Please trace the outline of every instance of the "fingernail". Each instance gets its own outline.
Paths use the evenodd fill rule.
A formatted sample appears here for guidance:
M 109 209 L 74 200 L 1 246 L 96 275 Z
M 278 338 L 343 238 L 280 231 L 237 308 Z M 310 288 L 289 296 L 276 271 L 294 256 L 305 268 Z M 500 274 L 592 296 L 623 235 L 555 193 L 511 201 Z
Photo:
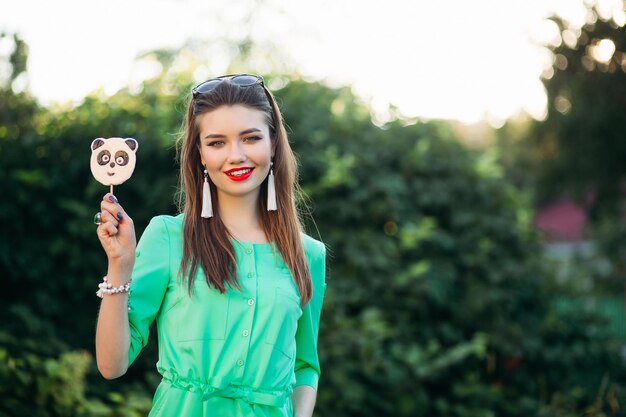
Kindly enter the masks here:
M 109 198 L 110 201 L 114 203 L 117 203 L 118 202 L 117 198 L 113 195 L 110 195 Z
M 117 215 L 117 217 L 120 221 L 123 220 L 123 216 L 121 212 L 118 212 Z

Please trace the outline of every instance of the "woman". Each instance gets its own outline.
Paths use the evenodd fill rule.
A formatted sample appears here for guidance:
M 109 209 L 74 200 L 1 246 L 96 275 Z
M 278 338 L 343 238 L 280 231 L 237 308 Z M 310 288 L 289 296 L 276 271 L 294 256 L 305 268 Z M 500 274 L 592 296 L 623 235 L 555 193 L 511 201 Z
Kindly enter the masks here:
M 325 246 L 302 233 L 294 202 L 296 164 L 277 104 L 259 75 L 238 74 L 219 77 L 200 84 L 193 89 L 186 114 L 184 134 L 179 141 L 181 180 L 180 215 L 152 218 L 136 248 L 133 222 L 113 195 L 104 195 L 98 219 L 98 236 L 108 257 L 108 273 L 98 292 L 102 299 L 96 334 L 97 367 L 106 379 L 122 376 L 147 342 L 149 326 L 156 318 L 158 331 L 159 357 L 157 368 L 164 378 L 156 391 L 150 416 L 312 416 L 320 370 L 317 352 L 317 337 L 325 287 Z

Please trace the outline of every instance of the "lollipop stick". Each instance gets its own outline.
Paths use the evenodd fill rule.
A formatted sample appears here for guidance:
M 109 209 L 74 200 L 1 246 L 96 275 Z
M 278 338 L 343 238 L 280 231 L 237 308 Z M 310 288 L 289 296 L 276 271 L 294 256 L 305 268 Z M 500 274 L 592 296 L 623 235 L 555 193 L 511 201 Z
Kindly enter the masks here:
M 110 193 L 113 194 L 113 184 L 111 184 L 110 187 Z

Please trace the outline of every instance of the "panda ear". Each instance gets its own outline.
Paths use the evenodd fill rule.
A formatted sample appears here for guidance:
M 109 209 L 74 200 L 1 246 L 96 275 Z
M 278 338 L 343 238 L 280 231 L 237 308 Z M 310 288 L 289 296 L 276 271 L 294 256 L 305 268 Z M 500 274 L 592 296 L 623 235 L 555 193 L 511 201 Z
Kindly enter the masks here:
M 138 143 L 135 139 L 131 138 L 125 138 L 125 142 L 131 150 L 136 151 L 138 148 Z
M 105 138 L 97 138 L 93 140 L 91 144 L 91 150 L 94 151 L 101 146 L 105 144 L 104 139 Z

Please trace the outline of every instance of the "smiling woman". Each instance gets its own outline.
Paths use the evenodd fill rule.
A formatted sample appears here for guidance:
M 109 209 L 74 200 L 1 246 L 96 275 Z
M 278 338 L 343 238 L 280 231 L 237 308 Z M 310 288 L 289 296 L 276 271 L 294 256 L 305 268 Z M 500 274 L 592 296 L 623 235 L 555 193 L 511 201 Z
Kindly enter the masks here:
M 193 90 L 186 115 L 184 132 L 179 142 L 181 174 L 180 214 L 176 216 L 157 216 L 149 224 L 135 249 L 133 222 L 113 195 L 107 194 L 101 203 L 102 223 L 98 228 L 98 235 L 109 258 L 107 282 L 121 291 L 104 296 L 98 320 L 96 347 L 98 367 L 106 379 L 123 375 L 148 340 L 148 329 L 156 319 L 160 347 L 157 368 L 163 378 L 156 392 L 150 416 L 269 416 L 273 417 L 312 416 L 320 372 L 317 345 L 319 323 L 325 291 L 325 245 L 302 232 L 294 201 L 294 190 L 297 167 L 277 104 L 260 76 L 246 74 L 219 77 L 201 84 Z

